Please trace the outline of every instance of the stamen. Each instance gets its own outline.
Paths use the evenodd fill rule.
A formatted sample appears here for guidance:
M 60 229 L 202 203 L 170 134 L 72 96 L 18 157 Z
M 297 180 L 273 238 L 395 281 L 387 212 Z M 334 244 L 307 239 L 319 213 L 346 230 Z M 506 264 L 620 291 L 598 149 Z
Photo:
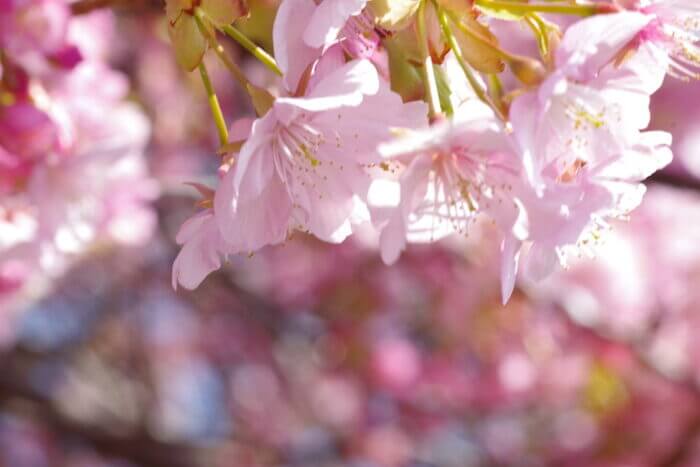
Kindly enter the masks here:
M 433 170 L 431 170 L 428 197 L 431 201 L 418 208 L 410 221 L 416 221 L 424 217 L 429 217 L 432 223 L 431 236 L 435 234 L 437 226 L 447 221 L 453 231 L 468 237 L 469 225 L 476 221 L 479 213 L 488 208 L 494 203 L 501 205 L 508 197 L 506 192 L 513 188 L 507 183 L 497 183 L 493 177 L 496 171 L 507 173 L 505 168 L 488 165 L 482 155 L 463 147 L 444 150 L 433 155 Z
M 321 147 L 325 142 L 325 136 L 301 117 L 287 126 L 280 125 L 277 130 L 273 148 L 275 170 L 283 182 L 294 207 L 293 223 L 290 228 L 302 231 L 308 231 L 309 203 L 313 197 L 324 199 L 326 188 L 325 184 L 329 177 L 326 171 L 337 168 L 332 161 L 328 161 L 327 168 L 319 154 Z
M 650 37 L 659 39 L 651 39 L 652 44 L 663 49 L 669 55 L 669 68 L 668 73 L 673 77 L 685 81 L 692 79 L 700 79 L 700 48 L 698 44 L 700 40 L 700 8 L 683 3 L 657 1 L 652 3 L 647 9 L 658 16 L 658 20 L 651 24 Z

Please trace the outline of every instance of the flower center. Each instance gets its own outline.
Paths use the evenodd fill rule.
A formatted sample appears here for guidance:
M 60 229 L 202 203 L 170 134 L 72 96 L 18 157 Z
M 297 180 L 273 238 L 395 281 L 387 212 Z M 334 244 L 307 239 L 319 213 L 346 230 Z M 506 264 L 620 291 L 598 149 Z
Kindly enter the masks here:
M 328 172 L 334 165 L 333 161 L 324 161 L 318 154 L 325 141 L 324 135 L 303 119 L 299 119 L 286 126 L 280 125 L 277 131 L 274 146 L 274 163 L 277 174 L 283 182 L 295 208 L 300 208 L 303 214 L 297 221 L 303 230 L 306 223 L 304 219 L 308 214 L 313 198 L 322 199 L 328 194 L 328 188 L 325 184 L 328 180 Z
M 428 195 L 429 202 L 415 214 L 419 217 L 424 214 L 430 214 L 436 217 L 437 222 L 446 221 L 450 223 L 453 230 L 460 234 L 468 235 L 469 223 L 474 221 L 478 212 L 491 208 L 495 204 L 502 204 L 506 192 L 513 189 L 509 183 L 498 183 L 491 169 L 500 170 L 496 167 L 487 167 L 486 162 L 481 160 L 481 156 L 466 148 L 461 147 L 433 154 L 433 168 L 430 181 Z

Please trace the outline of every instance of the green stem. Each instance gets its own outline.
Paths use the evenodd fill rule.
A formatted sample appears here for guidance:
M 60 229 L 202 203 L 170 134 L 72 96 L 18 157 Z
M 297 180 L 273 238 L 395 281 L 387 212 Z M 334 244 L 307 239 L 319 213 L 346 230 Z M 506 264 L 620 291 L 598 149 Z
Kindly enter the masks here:
M 221 44 L 219 44 L 214 34 L 206 25 L 204 21 L 203 15 L 199 9 L 196 9 L 194 17 L 201 32 L 207 40 L 210 46 L 224 65 L 239 83 L 247 93 L 250 82 L 242 71 L 238 66 L 228 55 Z
M 432 58 L 431 58 L 426 30 L 425 9 L 427 0 L 421 0 L 418 12 L 417 20 L 418 40 L 420 45 L 423 62 L 421 67 L 422 77 L 425 93 L 425 98 L 429 106 L 429 116 L 431 120 L 442 113 L 436 79 L 434 74 Z
M 505 121 L 506 119 L 500 108 L 493 103 L 471 69 L 466 62 L 463 55 L 460 47 L 450 27 L 448 17 L 443 8 L 438 9 L 438 18 L 442 28 L 443 34 L 447 40 L 452 50 L 470 85 L 478 98 L 491 107 L 500 118 Z
M 522 3 L 504 0 L 475 0 L 475 5 L 494 10 L 503 10 L 515 14 L 525 14 L 534 12 L 571 15 L 584 16 L 590 16 L 602 13 L 610 12 L 610 6 L 605 4 L 563 5 L 550 4 Z
M 239 30 L 232 25 L 226 25 L 221 28 L 222 31 L 235 40 L 243 47 L 265 65 L 273 72 L 281 76 L 282 72 L 279 68 L 274 58 L 263 49 L 253 42 Z
M 227 127 L 218 99 L 210 79 L 204 62 L 202 61 L 199 65 L 199 69 L 202 80 L 207 93 L 209 105 L 217 127 L 220 143 L 222 146 L 228 143 L 228 134 Z

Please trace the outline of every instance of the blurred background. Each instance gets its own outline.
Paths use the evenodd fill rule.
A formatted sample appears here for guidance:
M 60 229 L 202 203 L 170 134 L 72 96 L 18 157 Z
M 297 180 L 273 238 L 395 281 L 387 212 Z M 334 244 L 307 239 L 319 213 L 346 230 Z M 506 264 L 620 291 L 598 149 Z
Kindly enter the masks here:
M 173 240 L 180 224 L 196 210 L 197 191 L 183 183 L 193 181 L 214 185 L 220 159 L 215 155 L 216 135 L 199 77 L 180 70 L 174 62 L 159 2 L 143 1 L 85 15 L 110 24 L 109 62 L 131 79 L 131 99 L 147 113 L 153 127 L 146 157 L 151 176 L 159 182 L 160 196 L 154 201 L 152 233 L 129 247 L 98 244 L 40 291 L 23 290 L 0 317 L 0 467 L 278 467 L 700 466 L 700 180 L 700 85 L 669 80 L 653 100 L 654 128 L 673 131 L 676 160 L 670 168 L 650 181 L 646 200 L 627 222 L 616 223 L 594 258 L 583 258 L 542 283 L 521 282 L 507 306 L 501 306 L 496 236 L 489 225 L 477 225 L 468 238 L 409 248 L 395 267 L 384 267 L 369 238 L 360 237 L 335 247 L 298 234 L 283 246 L 264 249 L 252 256 L 231 258 L 225 269 L 210 276 L 196 291 L 173 290 L 169 272 L 178 249 Z M 246 99 L 214 60 L 207 61 L 228 122 L 253 113 Z M 254 1 L 252 19 L 237 24 L 254 40 L 269 49 L 275 2 Z M 269 73 L 230 42 L 225 44 L 257 84 L 271 84 Z

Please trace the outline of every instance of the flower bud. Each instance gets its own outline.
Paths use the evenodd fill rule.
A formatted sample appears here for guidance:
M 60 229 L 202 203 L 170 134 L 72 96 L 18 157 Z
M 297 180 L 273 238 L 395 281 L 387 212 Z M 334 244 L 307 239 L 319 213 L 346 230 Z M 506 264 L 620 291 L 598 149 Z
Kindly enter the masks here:
M 507 62 L 509 68 L 513 74 L 519 80 L 525 85 L 532 86 L 540 84 L 546 78 L 546 70 L 540 61 L 528 57 L 520 56 L 513 56 L 508 58 Z
M 471 13 L 463 16 L 460 20 L 460 24 L 453 28 L 453 33 L 460 47 L 465 60 L 476 70 L 484 73 L 493 74 L 497 74 L 503 71 L 505 66 L 502 60 L 497 38 L 493 35 L 488 27 L 480 22 Z
M 245 16 L 248 12 L 246 0 L 166 0 L 166 14 L 168 22 L 168 31 L 174 47 L 177 61 L 182 67 L 190 71 L 194 70 L 200 63 L 208 45 L 206 37 L 202 33 L 194 14 L 200 14 L 206 28 L 211 29 L 229 24 L 239 17 Z

